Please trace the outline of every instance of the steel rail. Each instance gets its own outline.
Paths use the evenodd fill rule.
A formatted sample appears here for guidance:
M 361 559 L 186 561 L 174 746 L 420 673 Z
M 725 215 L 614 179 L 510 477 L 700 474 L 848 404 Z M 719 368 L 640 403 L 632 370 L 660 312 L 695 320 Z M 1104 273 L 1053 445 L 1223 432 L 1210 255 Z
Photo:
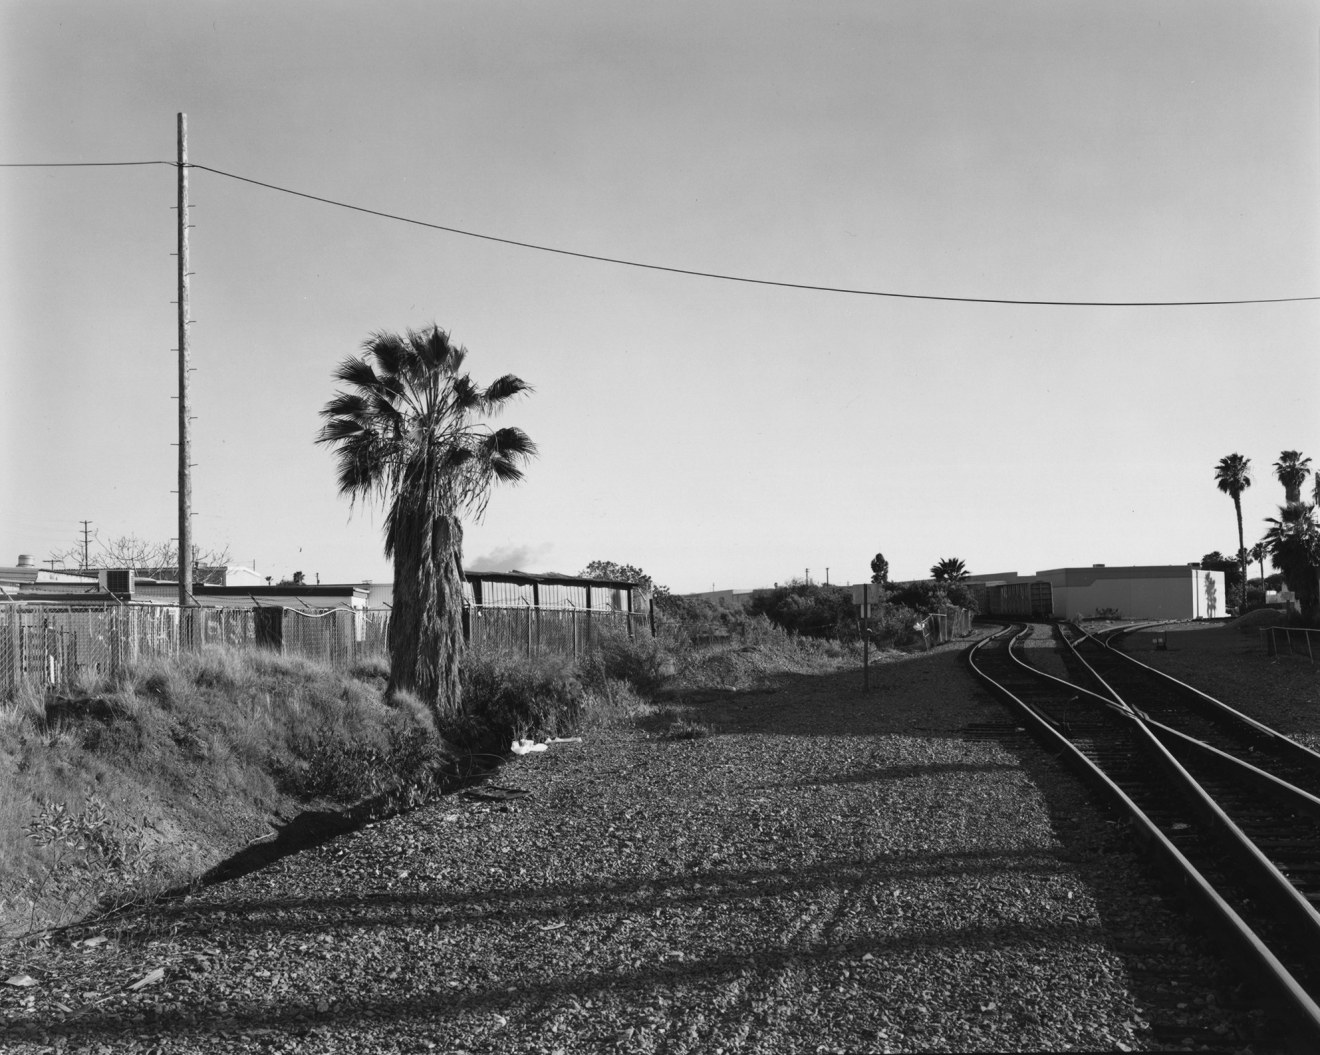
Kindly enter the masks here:
M 1249 762 L 1154 719 L 1148 717 L 1144 719 L 1155 735 L 1165 743 L 1175 755 L 1182 754 L 1208 764 L 1218 765 L 1234 772 L 1239 778 L 1263 792 L 1274 796 L 1295 811 L 1320 820 L 1320 797 L 1300 788 Z
M 1320 753 L 1230 706 L 1201 690 L 1135 658 L 1094 635 L 1089 634 L 1072 624 L 1084 638 L 1094 641 L 1106 656 L 1178 691 L 1187 695 L 1199 708 L 1203 716 L 1219 723 L 1226 729 L 1248 729 L 1253 734 L 1264 739 L 1269 746 L 1294 763 L 1309 767 L 1320 781 Z M 1119 700 L 1121 696 L 1076 649 L 1072 642 L 1065 637 L 1065 641 L 1079 661 L 1084 664 L 1096 679 Z
M 984 646 L 1011 634 L 1004 650 L 1009 657 L 1035 675 L 1078 691 L 1078 687 L 1038 671 L 1013 656 L 1012 644 L 1028 630 L 1019 623 L 973 645 L 963 654 L 970 670 L 1012 709 L 1043 745 L 1056 753 L 1120 812 L 1128 815 L 1145 846 L 1189 895 L 1194 905 L 1212 922 L 1264 992 L 1271 994 L 1294 1024 L 1293 1039 L 1312 1050 L 1320 1050 L 1320 1005 L 1254 930 L 1135 801 L 1049 719 L 977 665 L 977 655 Z M 1151 744 L 1195 787 L 1190 777 L 1136 715 L 1110 704 L 1108 711 L 1142 729 Z
M 1133 715 L 1155 758 L 1167 777 L 1181 787 L 1196 813 L 1217 835 L 1222 846 L 1248 878 L 1261 897 L 1289 918 L 1293 926 L 1307 936 L 1309 948 L 1320 950 L 1320 913 L 1274 861 L 1208 791 L 1186 769 L 1152 727 L 1156 725 L 1171 732 L 1179 732 L 1154 719 L 1131 700 L 1124 700 L 1065 637 L 1065 641 L 1075 658 Z M 1291 783 L 1274 778 L 1278 784 L 1300 796 L 1315 798 Z M 1187 743 L 1202 744 L 1194 738 L 1181 734 L 1184 753 L 1196 753 Z M 1254 778 L 1246 777 L 1253 790 L 1265 786 Z M 1240 781 L 1245 775 L 1245 770 L 1238 768 L 1231 772 Z M 1226 751 L 1217 753 L 1233 759 Z M 1094 641 L 1099 641 L 1092 635 L 1084 635 Z M 1246 767 L 1261 772 L 1258 767 Z

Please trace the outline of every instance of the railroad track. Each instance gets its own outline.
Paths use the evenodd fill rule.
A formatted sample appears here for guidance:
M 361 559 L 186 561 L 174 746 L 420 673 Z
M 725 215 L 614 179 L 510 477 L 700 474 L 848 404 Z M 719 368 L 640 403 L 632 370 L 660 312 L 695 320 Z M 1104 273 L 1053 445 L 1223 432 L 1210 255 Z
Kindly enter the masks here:
M 1204 692 L 1147 665 L 1114 647 L 1112 643 L 1121 639 L 1122 629 L 1100 637 L 1087 634 L 1070 625 L 1058 628 L 1065 643 L 1065 658 L 1072 680 L 1114 698 L 1140 702 L 1140 711 L 1162 730 L 1172 730 L 1235 756 L 1249 758 L 1253 764 L 1286 782 L 1320 797 L 1320 754 L 1249 717 Z
M 1191 733 L 1152 718 L 1151 710 L 1176 721 L 1173 704 L 1157 703 L 1134 682 L 1124 682 L 1126 694 L 1086 664 L 1079 651 L 1067 654 L 1069 682 L 1038 671 L 1022 657 L 1019 642 L 1034 633 L 1031 625 L 1017 624 L 967 650 L 967 662 L 1040 740 L 1063 757 L 1113 807 L 1127 816 L 1138 838 L 1202 918 L 1210 924 L 1302 1050 L 1320 1050 L 1320 916 L 1313 902 L 1320 901 L 1320 798 L 1266 769 L 1244 761 L 1226 747 L 1206 744 Z M 1226 720 L 1217 718 L 1208 724 L 1218 727 Z

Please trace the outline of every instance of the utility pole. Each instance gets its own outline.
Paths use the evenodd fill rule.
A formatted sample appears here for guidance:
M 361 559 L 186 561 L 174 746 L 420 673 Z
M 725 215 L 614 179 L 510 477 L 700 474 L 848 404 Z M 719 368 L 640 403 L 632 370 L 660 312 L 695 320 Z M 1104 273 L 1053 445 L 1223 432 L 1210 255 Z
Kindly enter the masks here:
M 83 553 L 82 570 L 87 570 L 89 566 L 89 526 L 91 522 L 87 519 L 80 522 L 83 526 Z
M 189 271 L 187 130 L 186 113 L 177 114 L 178 176 L 178 422 L 178 578 L 179 604 L 183 607 L 192 603 L 193 548 L 191 526 L 191 443 L 190 410 Z

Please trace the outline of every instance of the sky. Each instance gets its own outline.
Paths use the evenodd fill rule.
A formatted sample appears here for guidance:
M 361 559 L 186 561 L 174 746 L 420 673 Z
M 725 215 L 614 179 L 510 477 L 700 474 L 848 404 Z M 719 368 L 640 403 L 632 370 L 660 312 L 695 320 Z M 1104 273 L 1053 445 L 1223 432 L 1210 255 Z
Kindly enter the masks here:
M 336 365 L 372 334 L 438 324 L 469 349 L 468 368 L 479 382 L 512 372 L 535 387 L 498 420 L 525 429 L 541 448 L 523 483 L 495 492 L 483 520 L 466 524 L 466 566 L 575 574 L 595 559 L 636 565 L 677 592 L 766 586 L 796 578 L 861 583 L 881 551 L 895 580 L 923 577 L 938 559 L 958 557 L 973 574 L 1086 565 L 1180 564 L 1238 546 L 1232 502 L 1214 487 L 1215 463 L 1234 451 L 1251 458 L 1256 482 L 1242 498 L 1249 546 L 1284 497 L 1270 469 L 1285 448 L 1320 458 L 1320 301 L 1137 308 L 974 303 L 968 299 L 1141 303 L 1320 298 L 1320 3 L 1290 0 L 787 2 L 345 2 L 341 0 L 0 0 L 0 163 L 167 161 L 166 165 L 0 168 L 0 565 L 80 543 L 85 519 L 102 538 L 177 536 L 176 114 L 187 114 L 189 163 L 190 171 L 194 542 L 275 577 L 388 581 L 380 511 L 339 497 L 331 451 L 314 443 Z M 243 182 L 235 176 L 439 226 L 579 253 L 763 281 L 735 282 L 549 253 L 383 218 Z

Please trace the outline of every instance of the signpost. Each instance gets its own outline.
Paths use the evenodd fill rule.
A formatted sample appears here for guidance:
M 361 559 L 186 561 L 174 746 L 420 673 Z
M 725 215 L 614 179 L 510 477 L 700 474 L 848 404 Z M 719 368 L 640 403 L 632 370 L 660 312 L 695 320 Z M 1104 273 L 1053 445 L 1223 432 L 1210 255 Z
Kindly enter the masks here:
M 851 586 L 854 605 L 859 608 L 859 620 L 862 625 L 862 632 L 864 652 L 864 693 L 869 693 L 869 651 L 870 633 L 869 628 L 866 624 L 870 617 L 870 583 Z

